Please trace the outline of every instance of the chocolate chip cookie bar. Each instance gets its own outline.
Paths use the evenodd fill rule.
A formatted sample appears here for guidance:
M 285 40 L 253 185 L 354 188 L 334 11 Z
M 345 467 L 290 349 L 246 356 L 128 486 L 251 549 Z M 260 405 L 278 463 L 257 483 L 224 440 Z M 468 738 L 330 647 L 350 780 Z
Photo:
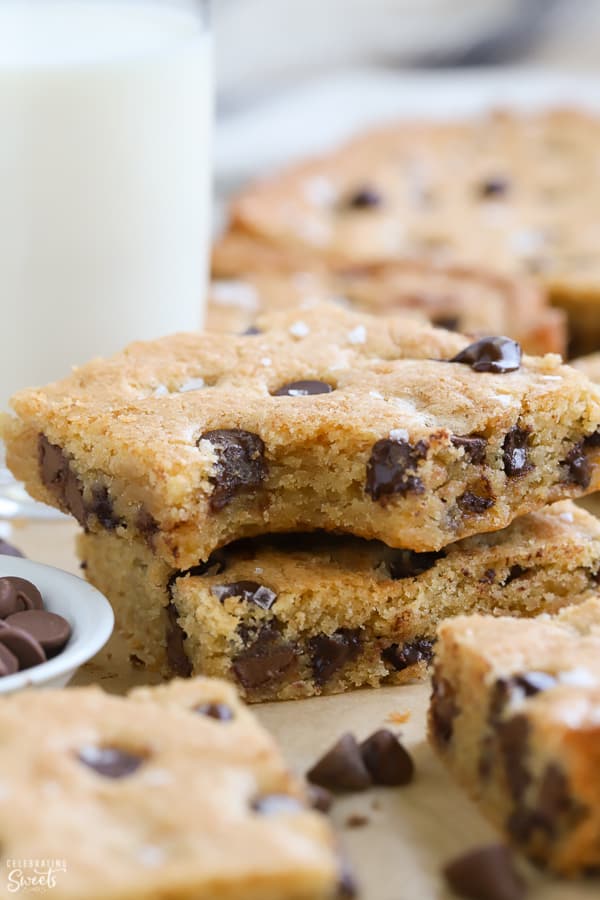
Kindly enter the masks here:
M 258 314 L 286 309 L 294 306 L 309 307 L 318 302 L 334 302 L 347 308 L 379 315 L 400 312 L 451 330 L 474 335 L 505 334 L 520 342 L 525 352 L 542 355 L 549 352 L 564 353 L 566 349 L 566 323 L 564 313 L 547 305 L 544 292 L 531 279 L 503 277 L 483 270 L 439 265 L 416 260 L 405 260 L 394 263 L 333 269 L 318 266 L 314 260 L 303 268 L 298 268 L 300 261 L 275 250 L 264 254 L 261 245 L 249 237 L 229 232 L 217 243 L 213 253 L 214 279 L 209 293 L 206 324 L 209 329 L 241 333 L 253 326 Z
M 596 248 L 600 243 L 600 226 L 596 217 L 597 147 L 600 140 L 600 116 L 564 109 L 529 115 L 504 112 L 453 123 L 399 123 L 363 135 L 331 154 L 298 166 L 271 180 L 247 188 L 232 206 L 232 228 L 303 259 L 311 256 L 335 265 L 386 262 L 415 255 L 448 263 L 491 266 L 505 273 L 533 275 L 550 290 L 552 300 L 568 312 L 574 355 L 600 348 L 600 270 Z
M 304 788 L 292 777 L 272 739 L 239 702 L 231 685 L 199 679 L 133 691 L 127 698 L 111 696 L 95 688 L 20 693 L 0 701 L 1 767 L 0 824 L 4 884 L 18 895 L 38 896 L 31 878 L 52 874 L 51 895 L 58 900 L 153 900 L 160 897 L 175 900 L 327 900 L 350 895 L 340 884 L 340 866 L 334 838 L 325 816 L 308 808 Z
M 600 867 L 600 643 L 600 596 L 596 593 L 579 605 L 566 608 L 554 616 L 544 616 L 529 621 L 481 616 L 463 616 L 443 623 L 439 629 L 429 722 L 431 742 L 457 779 L 468 789 L 486 815 L 529 857 L 564 875 L 576 874 Z
M 519 519 L 503 531 L 466 539 L 438 552 L 395 551 L 378 542 L 321 533 L 280 535 L 242 541 L 215 553 L 208 562 L 185 571 L 172 569 L 155 557 L 145 541 L 132 542 L 109 532 L 82 534 L 78 547 L 87 578 L 110 598 L 134 659 L 167 676 L 204 673 L 232 679 L 248 700 L 287 699 L 384 684 L 398 684 L 424 676 L 433 653 L 436 625 L 445 617 L 475 611 L 531 616 L 575 601 L 597 585 L 600 574 L 600 521 L 568 500 Z
M 72 513 L 90 532 L 108 531 L 148 541 L 157 555 L 178 570 L 191 567 L 233 540 L 258 534 L 319 529 L 344 532 L 421 552 L 435 551 L 467 535 L 501 529 L 518 516 L 556 500 L 580 496 L 600 487 L 600 388 L 554 356 L 522 358 L 519 344 L 501 336 L 476 341 L 400 317 L 371 317 L 328 306 L 265 316 L 256 335 L 185 334 L 133 345 L 111 359 L 91 361 L 64 380 L 42 389 L 19 392 L 12 401 L 16 417 L 3 419 L 8 465 L 35 497 Z

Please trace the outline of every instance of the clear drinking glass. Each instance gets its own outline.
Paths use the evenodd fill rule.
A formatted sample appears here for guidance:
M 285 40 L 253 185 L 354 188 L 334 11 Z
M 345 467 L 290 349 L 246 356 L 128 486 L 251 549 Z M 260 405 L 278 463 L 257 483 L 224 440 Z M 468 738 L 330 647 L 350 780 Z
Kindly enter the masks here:
M 207 274 L 210 222 L 211 138 L 213 112 L 212 49 L 209 16 L 210 0 L 0 0 L 0 412 L 7 410 L 9 398 L 17 389 L 54 380 L 93 356 L 113 353 L 130 341 L 201 327 Z M 3 467 L 0 455 L 0 516 L 33 513 Z

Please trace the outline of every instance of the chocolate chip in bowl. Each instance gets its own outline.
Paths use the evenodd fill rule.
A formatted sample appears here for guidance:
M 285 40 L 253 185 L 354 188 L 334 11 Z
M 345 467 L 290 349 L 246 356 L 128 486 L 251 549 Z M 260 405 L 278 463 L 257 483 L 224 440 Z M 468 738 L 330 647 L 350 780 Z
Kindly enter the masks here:
M 102 594 L 82 580 L 63 571 L 14 556 L 0 556 L 0 693 L 11 693 L 27 686 L 44 686 L 61 687 L 67 683 L 80 665 L 87 661 L 100 650 L 112 632 L 114 618 L 111 607 Z

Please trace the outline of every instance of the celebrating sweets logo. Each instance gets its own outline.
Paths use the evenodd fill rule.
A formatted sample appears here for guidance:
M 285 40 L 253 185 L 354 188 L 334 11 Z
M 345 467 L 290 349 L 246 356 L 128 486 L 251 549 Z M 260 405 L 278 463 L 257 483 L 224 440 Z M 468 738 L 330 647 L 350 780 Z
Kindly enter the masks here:
M 6 865 L 8 870 L 7 883 L 8 891 L 15 894 L 22 890 L 27 890 L 31 892 L 43 892 L 56 887 L 61 873 L 66 873 L 67 869 L 66 861 L 61 859 L 24 859 L 20 860 L 8 859 Z

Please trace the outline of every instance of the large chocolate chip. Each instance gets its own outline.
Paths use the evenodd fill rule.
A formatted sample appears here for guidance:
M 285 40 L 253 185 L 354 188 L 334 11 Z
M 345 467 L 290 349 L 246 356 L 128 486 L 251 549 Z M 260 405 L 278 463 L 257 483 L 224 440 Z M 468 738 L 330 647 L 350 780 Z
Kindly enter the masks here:
M 248 580 L 240 580 L 240 581 L 224 585 L 213 585 L 210 590 L 213 595 L 221 602 L 225 599 L 231 597 L 236 597 L 245 602 L 252 603 L 265 610 L 270 610 L 277 599 L 277 594 L 272 590 L 256 582 Z
M 479 194 L 486 199 L 504 196 L 508 192 L 509 184 L 507 178 L 500 176 L 490 176 L 481 182 L 479 186 Z
M 0 555 L 3 555 L 17 557 L 24 557 L 24 555 L 19 549 L 8 542 L 0 538 Z
M 332 392 L 333 388 L 330 384 L 316 380 L 301 380 L 284 384 L 279 388 L 273 392 L 273 396 L 286 396 L 297 397 L 322 394 Z
M 508 849 L 501 845 L 493 845 L 474 849 L 446 864 L 443 871 L 450 888 L 459 896 L 471 900 L 521 900 L 525 895 L 525 885 L 515 868 L 512 855 Z
M 463 513 L 475 515 L 481 514 L 493 506 L 495 502 L 493 498 L 479 495 L 471 491 L 466 491 L 456 499 L 456 503 Z
M 267 478 L 268 470 L 264 457 L 265 446 L 259 435 L 236 428 L 209 431 L 201 435 L 198 444 L 203 440 L 210 441 L 216 453 L 215 473 L 210 480 L 214 487 L 210 502 L 212 511 L 218 511 L 228 504 L 235 495 L 241 491 L 257 487 Z
M 456 692 L 451 683 L 434 671 L 432 682 L 432 694 L 430 704 L 430 719 L 433 737 L 442 747 L 452 740 L 454 725 L 454 720 L 460 711 L 456 701 Z
M 350 733 L 345 733 L 332 748 L 323 755 L 307 773 L 307 780 L 333 791 L 347 792 L 362 791 L 371 785 L 372 780 L 362 756 L 360 748 L 354 736 Z
M 38 588 L 29 580 L 14 576 L 4 576 L 0 581 L 8 583 L 15 596 L 21 610 L 42 610 L 44 605 L 42 596 Z M 20 610 L 14 609 L 15 612 Z
M 517 804 L 507 823 L 508 832 L 521 844 L 525 844 L 537 833 L 552 839 L 560 832 L 569 833 L 586 814 L 586 809 L 572 796 L 566 776 L 556 764 L 551 764 L 546 767 L 541 777 L 536 797 L 531 807 L 524 806 L 522 798 L 516 798 Z
M 384 662 L 393 667 L 396 671 L 401 671 L 414 665 L 420 662 L 429 663 L 433 657 L 433 640 L 429 638 L 420 638 L 413 641 L 405 643 L 401 645 L 396 643 L 392 644 L 383 650 L 381 655 Z
M 528 448 L 528 444 L 531 431 L 514 425 L 506 435 L 503 444 L 503 464 L 506 475 L 510 477 L 516 477 L 524 475 L 531 471 L 535 467 L 529 462 Z
M 329 812 L 333 804 L 333 796 L 331 792 L 325 788 L 314 784 L 308 784 L 307 789 L 308 799 L 311 807 L 321 812 L 325 813 Z
M 176 605 L 171 601 L 166 608 L 167 618 L 166 643 L 167 649 L 167 660 L 174 675 L 181 677 L 190 677 L 192 673 L 192 665 L 185 652 L 185 640 L 187 636 L 179 623 L 179 614 Z
M 356 657 L 360 649 L 360 629 L 340 629 L 331 635 L 321 634 L 309 639 L 308 645 L 314 680 L 320 685 L 324 684 L 341 668 Z
M 566 470 L 566 480 L 570 483 L 576 484 L 584 488 L 588 488 L 591 481 L 592 468 L 585 451 L 586 445 L 583 439 L 574 445 L 561 464 Z
M 86 524 L 86 510 L 83 498 L 83 487 L 78 477 L 71 469 L 69 460 L 60 447 L 50 442 L 44 435 L 40 434 L 38 440 L 38 457 L 41 481 L 54 495 L 62 506 L 66 507 L 82 526 Z
M 276 629 L 266 626 L 261 631 L 255 641 L 234 660 L 233 669 L 240 683 L 247 689 L 252 689 L 284 679 L 297 660 L 297 649 L 292 645 L 283 641 Z
M 78 755 L 78 760 L 104 777 L 115 779 L 123 778 L 134 773 L 142 764 L 144 757 L 115 747 L 103 747 L 89 746 L 81 749 Z
M 68 621 L 60 615 L 41 609 L 32 609 L 14 613 L 7 617 L 6 621 L 8 625 L 25 631 L 37 641 L 48 655 L 53 655 L 59 652 L 67 643 L 71 635 L 71 627 Z
M 219 721 L 231 721 L 234 717 L 233 712 L 230 707 L 222 703 L 213 702 L 209 703 L 202 703 L 192 708 L 194 712 Z
M 113 530 L 123 524 L 123 520 L 115 514 L 113 503 L 108 490 L 106 486 L 95 486 L 92 491 L 92 498 L 87 508 L 87 513 L 95 515 L 100 525 L 107 530 Z
M 0 642 L 0 677 L 11 675 L 18 671 L 19 667 L 19 663 L 17 657 L 6 647 Z
M 531 776 L 527 768 L 526 761 L 530 728 L 528 720 L 525 715 L 517 715 L 496 724 L 500 752 L 501 750 L 507 782 L 513 799 L 517 802 L 531 781 Z
M 4 627 L 0 629 L 0 643 L 5 647 L 17 658 L 20 670 L 27 669 L 40 664 L 46 661 L 46 655 L 41 645 L 36 639 L 26 632 L 20 629 L 8 626 L 4 623 Z
M 389 786 L 396 786 L 405 785 L 412 781 L 414 773 L 414 765 L 411 757 L 394 734 L 389 729 L 380 729 L 367 738 L 360 746 L 361 753 L 366 766 L 375 784 Z
M 487 439 L 478 435 L 473 435 L 459 436 L 455 435 L 451 437 L 452 445 L 458 448 L 463 448 L 465 455 L 472 464 L 484 464 L 486 457 Z
M 386 548 L 384 552 L 386 565 L 390 579 L 399 580 L 411 577 L 415 577 L 434 567 L 437 561 L 445 557 L 445 551 L 419 552 L 408 550 Z
M 251 805 L 252 810 L 264 815 L 294 814 L 305 810 L 304 806 L 299 799 L 287 794 L 269 794 L 254 799 Z
M 382 197 L 375 189 L 369 186 L 363 186 L 347 197 L 346 206 L 351 209 L 361 209 L 361 210 L 378 207 L 382 202 Z
M 4 619 L 8 616 L 16 612 L 23 610 L 24 606 L 15 587 L 9 578 L 0 578 L 0 619 Z
M 485 337 L 466 347 L 451 359 L 450 363 L 462 363 L 470 366 L 475 372 L 503 374 L 518 370 L 521 363 L 521 349 L 519 344 L 506 337 Z
M 388 438 L 377 441 L 373 446 L 370 458 L 367 464 L 365 490 L 373 500 L 379 500 L 383 497 L 398 493 L 405 496 L 408 492 L 421 493 L 425 490 L 422 481 L 416 474 L 418 463 L 426 457 L 427 445 L 425 441 L 419 440 L 414 446 L 404 440 L 394 440 Z

